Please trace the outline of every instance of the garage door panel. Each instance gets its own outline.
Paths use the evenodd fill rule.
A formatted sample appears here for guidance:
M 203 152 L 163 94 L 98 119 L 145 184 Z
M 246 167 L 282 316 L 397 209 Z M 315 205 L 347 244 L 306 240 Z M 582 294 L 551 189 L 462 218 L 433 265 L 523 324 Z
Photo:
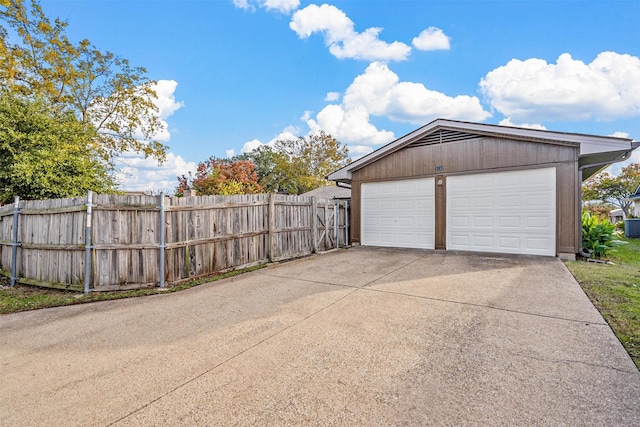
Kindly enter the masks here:
M 473 197 L 472 200 L 471 206 L 476 209 L 481 208 L 491 208 L 495 203 L 489 195 L 489 197 L 485 196 L 483 197 L 479 196 L 477 197 Z
M 449 177 L 447 181 L 447 248 L 460 250 L 547 255 L 555 255 L 555 205 L 556 201 L 555 178 L 555 167 L 534 170 L 514 171 Z
M 522 206 L 522 197 L 517 195 L 515 196 L 504 196 L 498 197 L 498 206 L 502 208 L 518 208 Z
M 455 208 L 468 208 L 469 206 L 470 201 L 467 197 L 461 198 L 451 196 L 450 199 L 451 206 Z
M 511 251 L 512 250 L 518 250 L 521 246 L 521 236 L 502 236 L 497 238 L 498 246 L 503 249 Z
M 521 227 L 521 218 L 516 216 L 499 216 L 498 221 L 499 227 L 504 228 L 517 228 Z
M 528 228 L 549 228 L 553 226 L 554 225 L 550 223 L 550 218 L 546 216 L 542 217 L 536 217 L 530 216 L 526 218 Z
M 364 183 L 361 188 L 362 206 L 361 219 L 363 226 L 361 240 L 362 245 L 400 247 L 433 248 L 435 244 L 435 206 L 434 178 L 419 179 L 373 183 Z
M 455 228 L 465 228 L 469 226 L 469 218 L 466 216 L 457 216 L 455 217 L 450 217 L 449 221 L 452 227 Z
M 552 241 L 552 239 L 546 238 L 527 238 L 526 241 L 526 246 L 530 249 L 535 250 L 539 250 L 544 251 Z
M 555 197 L 552 201 L 547 194 L 531 194 L 525 200 L 525 205 L 530 208 L 540 208 L 547 209 L 555 205 Z
M 378 204 L 378 208 L 379 210 L 388 211 L 394 211 L 396 205 L 394 200 L 381 200 Z
M 491 217 L 485 217 L 475 216 L 477 217 L 473 217 L 473 224 L 474 228 L 492 228 L 493 226 L 494 219 Z

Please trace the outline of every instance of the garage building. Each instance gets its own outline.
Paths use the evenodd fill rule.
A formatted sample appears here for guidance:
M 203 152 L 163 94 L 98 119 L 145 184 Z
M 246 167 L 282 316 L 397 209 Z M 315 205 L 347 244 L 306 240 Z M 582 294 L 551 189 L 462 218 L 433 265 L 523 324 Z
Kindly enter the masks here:
M 388 144 L 329 175 L 328 179 L 351 186 L 351 242 L 360 245 L 454 250 L 573 257 L 580 251 L 581 182 L 608 165 L 626 159 L 639 144 L 629 139 L 557 132 L 438 119 Z

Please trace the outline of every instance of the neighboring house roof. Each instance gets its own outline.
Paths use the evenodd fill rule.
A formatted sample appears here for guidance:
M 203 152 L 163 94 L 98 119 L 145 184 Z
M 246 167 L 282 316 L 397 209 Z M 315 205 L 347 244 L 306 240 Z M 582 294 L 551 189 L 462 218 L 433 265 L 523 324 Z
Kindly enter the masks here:
M 434 144 L 465 140 L 482 136 L 497 137 L 559 145 L 580 147 L 579 165 L 583 169 L 583 181 L 605 167 L 604 162 L 613 163 L 628 157 L 630 151 L 638 147 L 640 143 L 634 142 L 628 138 L 609 137 L 560 132 L 457 121 L 444 119 L 438 119 L 386 145 L 334 172 L 329 175 L 327 179 L 350 183 L 352 172 L 374 162 L 383 157 L 410 145 L 415 146 Z
M 640 200 L 640 185 L 639 185 L 636 190 L 634 194 L 633 194 L 627 199 L 632 200 Z
M 613 209 L 615 210 L 611 210 L 609 214 L 609 217 L 613 218 L 614 217 L 623 217 L 624 215 L 623 210 L 621 209 Z
M 316 197 L 322 199 L 351 199 L 351 191 L 349 188 L 339 187 L 335 185 L 330 185 L 328 186 L 323 186 L 302 194 L 304 196 L 311 196 Z

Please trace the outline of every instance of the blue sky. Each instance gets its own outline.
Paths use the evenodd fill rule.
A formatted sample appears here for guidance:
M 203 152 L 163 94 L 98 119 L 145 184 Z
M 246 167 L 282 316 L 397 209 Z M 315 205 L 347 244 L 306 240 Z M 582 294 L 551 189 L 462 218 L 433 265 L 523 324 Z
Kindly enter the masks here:
M 524 126 L 579 133 L 626 136 L 640 140 L 640 1 L 401 1 L 349 0 L 320 3 L 292 0 L 42 0 L 46 15 L 69 21 L 68 34 L 74 42 L 86 37 L 98 47 L 128 58 L 132 64 L 147 67 L 150 78 L 158 80 L 159 107 L 168 129 L 159 137 L 170 147 L 168 160 L 163 167 L 129 154 L 120 160 L 124 190 L 174 189 L 177 175 L 186 173 L 204 158 L 242 152 L 282 137 L 295 137 L 323 128 L 348 146 L 356 158 L 439 117 L 478 122 Z

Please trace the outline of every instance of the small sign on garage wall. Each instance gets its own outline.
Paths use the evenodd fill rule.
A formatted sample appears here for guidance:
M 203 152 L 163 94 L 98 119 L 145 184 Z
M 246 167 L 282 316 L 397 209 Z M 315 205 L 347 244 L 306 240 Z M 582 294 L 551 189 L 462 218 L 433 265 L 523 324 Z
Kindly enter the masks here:
M 444 170 L 444 167 L 440 165 L 436 166 L 435 167 L 435 172 L 440 172 Z

